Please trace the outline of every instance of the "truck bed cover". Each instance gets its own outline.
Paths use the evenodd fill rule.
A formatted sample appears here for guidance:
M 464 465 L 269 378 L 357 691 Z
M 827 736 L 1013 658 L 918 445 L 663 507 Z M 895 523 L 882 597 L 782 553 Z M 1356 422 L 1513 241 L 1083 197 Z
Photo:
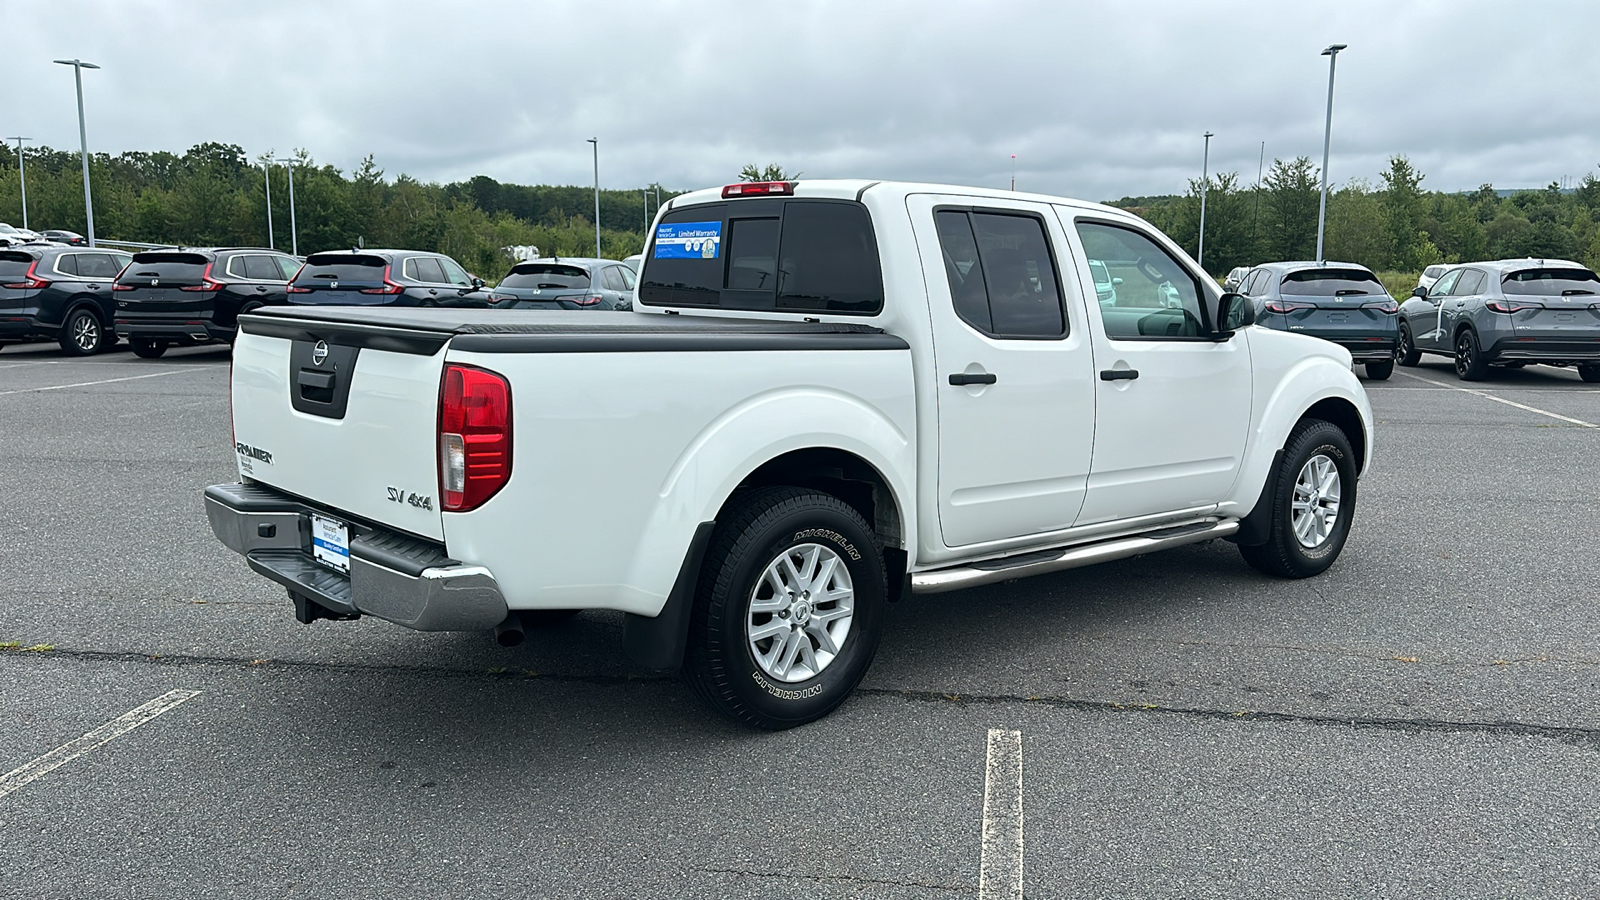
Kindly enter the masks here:
M 243 332 L 295 340 L 321 341 L 398 352 L 432 355 L 447 343 L 458 350 L 488 353 L 581 352 L 647 352 L 745 350 L 909 350 L 908 343 L 873 326 L 849 323 L 564 311 L 431 308 L 265 307 L 239 319 Z

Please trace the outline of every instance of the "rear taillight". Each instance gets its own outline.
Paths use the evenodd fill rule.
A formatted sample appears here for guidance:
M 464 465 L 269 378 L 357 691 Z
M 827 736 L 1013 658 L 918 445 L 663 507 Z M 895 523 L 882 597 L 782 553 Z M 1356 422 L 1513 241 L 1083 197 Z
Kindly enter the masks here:
M 571 302 L 584 307 L 596 305 L 604 298 L 599 294 L 589 294 L 582 296 L 577 296 L 566 298 Z
M 788 196 L 793 196 L 795 182 L 785 181 L 772 181 L 768 182 L 744 182 L 725 186 L 722 190 L 721 195 L 724 199 L 737 197 L 752 196 L 769 196 L 773 195 Z
M 313 291 L 309 288 L 301 287 L 291 283 L 286 288 L 286 293 L 297 294 L 311 293 Z
M 511 398 L 508 381 L 498 374 L 482 369 L 452 364 L 445 367 L 441 384 L 439 420 L 439 473 L 442 508 L 451 511 L 468 511 L 483 505 L 508 482 L 511 472 Z
M 1530 309 L 1542 308 L 1537 304 L 1522 303 L 1511 301 L 1490 300 L 1485 303 L 1486 308 L 1494 312 L 1508 314 Z
M 1296 310 L 1316 308 L 1313 303 L 1279 300 L 1273 300 L 1265 302 L 1264 307 L 1268 312 L 1277 313 L 1287 313 Z
M 34 260 L 30 265 L 21 282 L 7 283 L 1 286 L 10 289 L 42 289 L 48 287 L 51 281 L 37 277 L 36 272 L 38 261 Z
M 212 264 L 208 263 L 203 271 L 201 282 L 197 285 L 181 286 L 180 291 L 193 292 L 212 292 L 222 289 L 225 285 L 221 282 L 214 280 L 211 275 Z
M 403 286 L 392 281 L 390 277 L 390 267 L 385 265 L 383 280 L 383 286 L 380 288 L 361 289 L 359 292 L 363 294 L 386 295 L 400 294 L 404 289 Z
M 113 285 L 113 291 L 132 291 L 136 289 L 136 286 L 128 284 L 124 284 L 119 282 Z
M 1380 301 L 1375 301 L 1362 304 L 1361 308 L 1366 309 L 1374 309 L 1379 310 L 1385 313 L 1393 314 L 1398 313 L 1399 307 L 1398 303 L 1392 299 L 1387 299 Z

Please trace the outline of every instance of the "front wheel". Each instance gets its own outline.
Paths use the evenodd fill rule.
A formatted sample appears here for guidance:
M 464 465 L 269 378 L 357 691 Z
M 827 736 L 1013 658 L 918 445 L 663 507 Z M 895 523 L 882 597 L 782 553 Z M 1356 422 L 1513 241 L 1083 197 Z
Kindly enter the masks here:
M 1365 372 L 1368 379 L 1373 380 L 1385 380 L 1391 377 L 1395 364 L 1393 359 L 1379 361 L 1369 361 L 1364 364 Z
M 1581 365 L 1577 367 L 1578 373 L 1583 381 L 1587 383 L 1600 383 L 1600 365 Z
M 1421 353 L 1416 347 L 1408 324 L 1403 321 L 1399 325 L 1399 335 L 1395 355 L 1395 359 L 1398 364 L 1405 367 L 1415 367 L 1421 359 Z
M 79 308 L 71 313 L 63 324 L 59 344 L 63 352 L 72 356 L 88 356 L 99 352 L 108 345 L 107 334 L 98 317 L 87 308 Z
M 1285 447 L 1280 467 L 1269 476 L 1269 489 L 1264 496 L 1270 518 L 1267 542 L 1256 546 L 1240 546 L 1241 554 L 1250 565 L 1264 573 L 1289 578 L 1306 578 L 1323 572 L 1335 561 L 1345 543 L 1352 520 L 1356 497 L 1357 471 L 1348 437 L 1336 426 L 1323 420 L 1305 419 L 1296 426 Z
M 865 675 L 880 638 L 886 592 L 885 566 L 869 525 L 855 509 L 833 496 L 799 488 L 777 487 L 756 490 L 736 500 L 720 518 L 699 581 L 684 666 L 684 675 L 697 694 L 717 710 L 745 724 L 776 730 L 812 722 L 837 708 Z
M 168 342 L 143 338 L 132 338 L 130 342 L 132 349 L 136 356 L 147 359 L 153 359 L 162 357 L 168 348 Z
M 1466 381 L 1482 381 L 1487 375 L 1490 366 L 1481 349 L 1477 335 L 1471 328 L 1466 328 L 1457 336 L 1455 346 L 1455 370 L 1460 379 Z

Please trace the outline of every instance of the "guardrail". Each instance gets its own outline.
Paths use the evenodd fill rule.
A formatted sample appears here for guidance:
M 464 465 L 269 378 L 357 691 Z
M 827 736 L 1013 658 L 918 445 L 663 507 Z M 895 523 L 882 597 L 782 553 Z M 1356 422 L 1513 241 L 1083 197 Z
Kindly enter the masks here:
M 95 244 L 110 246 L 114 248 L 129 248 L 145 250 L 170 249 L 175 249 L 178 245 L 125 241 L 97 238 Z

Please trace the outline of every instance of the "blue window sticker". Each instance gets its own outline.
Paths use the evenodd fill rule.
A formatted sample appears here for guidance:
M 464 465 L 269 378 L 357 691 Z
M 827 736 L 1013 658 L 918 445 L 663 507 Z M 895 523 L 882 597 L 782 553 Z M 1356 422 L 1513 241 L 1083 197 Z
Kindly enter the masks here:
M 666 223 L 658 225 L 655 240 L 654 259 L 714 259 L 719 257 L 722 221 L 708 221 L 706 222 Z

